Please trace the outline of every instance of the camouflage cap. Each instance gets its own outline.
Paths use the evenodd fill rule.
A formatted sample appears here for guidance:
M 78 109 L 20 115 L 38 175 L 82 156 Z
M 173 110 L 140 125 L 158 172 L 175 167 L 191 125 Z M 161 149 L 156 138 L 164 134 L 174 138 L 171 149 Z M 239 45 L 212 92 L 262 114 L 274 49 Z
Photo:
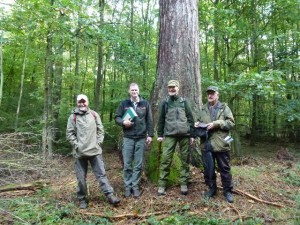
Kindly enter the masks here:
M 172 86 L 173 87 L 179 87 L 179 82 L 176 80 L 170 80 L 168 83 L 168 87 Z
M 211 91 L 218 92 L 219 91 L 218 87 L 214 86 L 209 86 L 206 91 L 209 92 L 207 91 Z

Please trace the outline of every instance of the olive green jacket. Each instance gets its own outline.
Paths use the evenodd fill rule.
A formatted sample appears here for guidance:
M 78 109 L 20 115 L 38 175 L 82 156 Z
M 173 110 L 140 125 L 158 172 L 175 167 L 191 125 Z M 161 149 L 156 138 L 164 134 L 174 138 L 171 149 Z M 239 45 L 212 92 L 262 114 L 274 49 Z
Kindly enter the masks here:
M 158 137 L 171 136 L 179 136 L 194 137 L 194 120 L 191 108 L 189 102 L 185 99 L 181 97 L 175 96 L 169 96 L 166 100 L 162 101 L 159 107 L 159 112 L 157 128 L 157 133 Z
M 214 126 L 214 129 L 209 131 L 209 139 L 213 148 L 213 151 L 217 152 L 222 151 L 229 151 L 230 149 L 230 144 L 227 143 L 224 139 L 229 135 L 230 131 L 235 125 L 235 123 L 233 115 L 229 107 L 224 103 L 218 102 L 216 106 L 218 109 L 217 108 L 217 113 L 215 117 L 215 119 L 211 120 L 208 104 L 204 105 L 202 109 L 201 109 L 196 117 L 196 121 L 198 121 L 207 124 L 213 122 Z M 204 144 L 204 140 L 201 140 L 201 147 L 203 150 Z

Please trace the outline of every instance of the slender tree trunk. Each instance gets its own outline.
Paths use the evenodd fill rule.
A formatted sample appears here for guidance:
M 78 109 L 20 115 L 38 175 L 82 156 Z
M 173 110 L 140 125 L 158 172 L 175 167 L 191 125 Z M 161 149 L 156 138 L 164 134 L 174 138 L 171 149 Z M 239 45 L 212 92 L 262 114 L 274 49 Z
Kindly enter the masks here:
M 151 103 L 153 108 L 155 122 L 157 117 L 156 111 L 158 102 L 164 99 L 167 95 L 167 82 L 172 79 L 178 79 L 181 85 L 180 89 L 181 95 L 189 99 L 194 106 L 200 107 L 202 104 L 201 87 L 201 83 L 199 67 L 200 60 L 199 56 L 198 23 L 198 0 L 160 0 L 159 4 L 160 8 L 160 20 L 159 43 L 156 81 L 152 96 Z
M 3 70 L 3 59 L 2 44 L 3 41 L 2 36 L 2 32 L 0 35 L 0 106 L 1 106 L 3 94 L 4 75 Z
M 99 110 L 99 108 L 100 102 L 99 104 L 100 96 L 100 90 L 102 83 L 103 76 L 102 72 L 103 68 L 103 41 L 101 35 L 98 40 L 98 63 L 97 68 L 98 66 L 97 73 L 97 78 L 95 90 L 94 106 L 97 111 Z M 99 0 L 99 17 L 100 21 L 99 24 L 99 29 L 101 29 L 103 24 L 104 18 L 104 11 L 105 1 L 103 0 Z
M 148 55 L 149 32 L 148 24 L 149 20 L 149 10 L 150 0 L 148 0 L 147 3 L 146 11 L 143 19 L 144 23 L 144 49 L 142 65 L 143 73 L 143 79 L 142 83 L 143 89 L 146 89 L 147 85 L 147 82 L 148 64 L 147 54 Z
M 18 128 L 19 116 L 21 104 L 21 102 L 23 94 L 24 79 L 25 75 L 26 62 L 27 58 L 27 54 L 29 42 L 29 38 L 28 38 L 25 48 L 23 62 L 21 78 L 20 85 L 20 91 L 18 103 L 16 115 L 15 128 L 16 129 Z
M 49 32 L 47 36 L 46 61 L 45 65 L 46 65 L 45 71 L 44 82 L 44 109 L 43 122 L 44 122 L 42 138 L 42 148 L 44 159 L 45 159 L 49 156 L 51 156 L 52 148 L 51 150 L 52 145 L 51 130 L 51 114 L 49 113 L 50 101 L 50 83 L 51 77 L 50 79 L 52 68 L 51 60 L 52 54 L 52 38 L 50 32 Z
M 215 10 L 214 17 L 214 62 L 213 66 L 214 70 L 214 79 L 215 81 L 219 81 L 219 77 L 218 66 L 219 68 L 218 55 L 219 50 L 218 47 L 219 43 L 218 42 L 218 33 L 219 29 L 218 18 L 218 12 L 219 11 Z M 215 0 L 214 3 L 215 6 L 217 6 L 219 2 L 219 0 Z
M 76 97 L 83 88 L 83 83 L 81 83 L 81 79 L 79 77 L 80 58 L 80 38 L 82 26 L 80 25 L 82 24 L 81 20 L 82 4 L 82 0 L 80 0 L 80 5 L 78 10 L 77 27 L 75 35 L 75 64 L 74 79 L 75 77 L 74 86 L 74 97 L 73 95 L 74 101 L 72 102 L 76 102 Z
M 53 70 L 53 53 L 52 49 L 53 45 L 53 39 L 50 27 L 48 27 L 48 30 L 46 38 L 46 52 L 45 65 L 44 88 L 44 109 L 43 122 L 44 122 L 42 134 L 42 148 L 44 159 L 51 157 L 52 157 L 53 149 L 53 144 L 52 121 L 52 92 Z M 54 4 L 54 0 L 51 0 L 51 6 L 55 5 Z
M 60 109 L 61 96 L 62 84 L 63 64 L 63 53 L 64 49 L 63 44 L 59 47 L 58 52 L 57 59 L 55 65 L 56 70 L 55 75 L 55 80 L 53 91 L 53 106 L 54 104 L 53 111 L 53 136 L 56 141 L 57 138 L 58 124 L 57 120 L 58 121 Z M 60 43 L 64 43 L 63 40 L 63 38 L 62 37 Z

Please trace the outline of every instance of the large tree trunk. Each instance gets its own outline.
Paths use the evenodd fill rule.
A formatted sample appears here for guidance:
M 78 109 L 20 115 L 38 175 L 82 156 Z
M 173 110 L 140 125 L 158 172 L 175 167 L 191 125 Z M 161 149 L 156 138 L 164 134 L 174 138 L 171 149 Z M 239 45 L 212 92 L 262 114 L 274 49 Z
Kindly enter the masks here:
M 160 0 L 159 4 L 160 8 L 160 23 L 159 44 L 158 53 L 157 76 L 155 85 L 152 96 L 151 102 L 154 114 L 154 121 L 156 121 L 157 115 L 157 103 L 167 96 L 167 84 L 170 79 L 177 79 L 180 83 L 180 95 L 189 99 L 194 107 L 202 105 L 201 87 L 201 83 L 199 67 L 200 61 L 199 57 L 198 34 L 198 0 Z

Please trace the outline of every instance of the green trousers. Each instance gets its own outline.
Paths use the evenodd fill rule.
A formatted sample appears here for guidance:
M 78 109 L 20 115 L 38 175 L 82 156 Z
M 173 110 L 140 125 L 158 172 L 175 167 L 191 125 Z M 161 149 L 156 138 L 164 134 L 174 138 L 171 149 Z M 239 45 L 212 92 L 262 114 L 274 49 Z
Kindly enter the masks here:
M 168 177 L 170 173 L 170 169 L 173 159 L 173 158 L 177 143 L 179 143 L 180 151 L 179 150 L 179 155 L 181 162 L 180 181 L 181 185 L 187 185 L 189 178 L 189 137 L 177 137 L 171 136 L 173 137 L 167 136 L 169 137 L 165 137 L 163 144 L 163 149 L 161 158 L 160 169 L 160 176 L 159 181 L 158 183 L 160 187 L 166 187 Z

